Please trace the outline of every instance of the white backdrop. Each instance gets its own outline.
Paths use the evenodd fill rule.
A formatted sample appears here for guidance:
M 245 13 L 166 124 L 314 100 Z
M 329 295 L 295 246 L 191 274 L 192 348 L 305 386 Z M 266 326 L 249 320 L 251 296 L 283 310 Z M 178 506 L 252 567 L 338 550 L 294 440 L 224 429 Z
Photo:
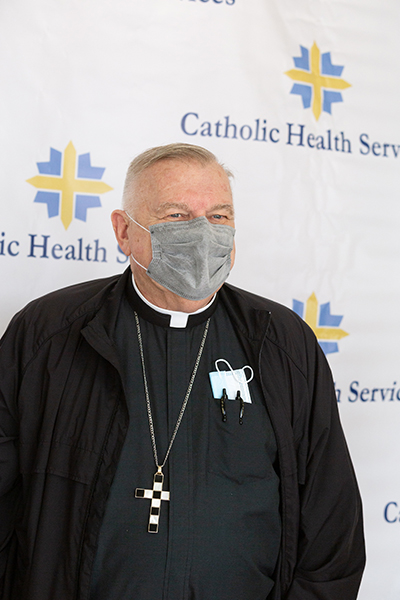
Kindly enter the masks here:
M 324 346 L 335 377 L 340 410 L 364 500 L 368 563 L 360 594 L 360 600 L 400 599 L 400 491 L 399 470 L 400 380 L 398 338 L 400 330 L 399 232 L 400 130 L 398 111 L 400 56 L 400 4 L 394 0 L 57 0 L 2 0 L 0 7 L 0 110 L 2 114 L 0 260 L 2 287 L 0 326 L 2 332 L 13 314 L 32 298 L 68 284 L 116 273 L 125 269 L 124 256 L 118 252 L 109 221 L 110 211 L 119 206 L 125 170 L 133 156 L 151 146 L 178 141 L 205 145 L 234 171 L 238 257 L 230 282 L 293 307 L 312 325 Z

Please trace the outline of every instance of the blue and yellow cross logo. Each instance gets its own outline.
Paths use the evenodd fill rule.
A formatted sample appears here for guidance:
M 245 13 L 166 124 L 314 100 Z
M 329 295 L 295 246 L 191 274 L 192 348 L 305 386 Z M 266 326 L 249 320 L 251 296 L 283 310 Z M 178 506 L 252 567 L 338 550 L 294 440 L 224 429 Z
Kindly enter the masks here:
M 332 65 L 330 52 L 321 54 L 321 53 L 315 41 L 310 51 L 301 45 L 301 57 L 293 57 L 296 68 L 285 72 L 292 80 L 298 82 L 293 85 L 290 93 L 302 96 L 303 108 L 309 108 L 312 104 L 312 111 L 317 121 L 323 111 L 331 114 L 331 107 L 332 103 L 343 101 L 342 95 L 338 90 L 343 90 L 352 86 L 341 77 L 344 66 Z
M 60 215 L 65 229 L 71 224 L 73 217 L 86 222 L 87 209 L 102 206 L 98 195 L 114 189 L 105 183 L 100 181 L 106 168 L 91 166 L 90 153 L 82 154 L 77 157 L 77 153 L 71 141 L 65 149 L 63 158 L 61 152 L 52 148 L 50 150 L 50 160 L 46 162 L 38 162 L 37 166 L 40 174 L 27 180 L 30 184 L 39 189 L 35 197 L 34 202 L 47 204 L 48 218 Z
M 339 327 L 343 318 L 343 315 L 331 315 L 330 302 L 319 305 L 316 295 L 313 292 L 305 304 L 297 300 L 293 300 L 292 308 L 311 328 L 314 332 L 322 349 L 325 354 L 338 352 L 339 350 L 337 341 L 349 335 L 348 333 Z

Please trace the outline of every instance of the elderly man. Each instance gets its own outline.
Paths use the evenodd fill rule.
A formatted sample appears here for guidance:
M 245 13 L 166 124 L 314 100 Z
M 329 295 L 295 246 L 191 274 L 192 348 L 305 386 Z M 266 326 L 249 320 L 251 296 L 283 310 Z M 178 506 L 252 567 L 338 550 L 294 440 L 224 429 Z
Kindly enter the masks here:
M 130 268 L 122 275 L 66 288 L 34 301 L 14 318 L 1 343 L 0 407 L 1 572 L 3 583 L 3 600 L 265 600 L 350 600 L 356 598 L 364 563 L 361 505 L 354 474 L 340 425 L 329 368 L 311 330 L 293 312 L 277 304 L 224 284 L 234 260 L 234 213 L 228 172 L 209 151 L 185 143 L 151 149 L 135 159 L 128 169 L 122 208 L 111 215 L 119 246 L 130 259 Z

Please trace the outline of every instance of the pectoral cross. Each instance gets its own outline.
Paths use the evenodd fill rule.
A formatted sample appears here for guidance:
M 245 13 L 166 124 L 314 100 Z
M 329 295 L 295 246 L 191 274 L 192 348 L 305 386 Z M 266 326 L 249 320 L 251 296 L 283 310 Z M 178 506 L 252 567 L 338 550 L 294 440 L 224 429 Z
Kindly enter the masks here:
M 151 489 L 135 488 L 135 498 L 146 498 L 151 500 L 148 528 L 148 532 L 153 533 L 158 533 L 159 519 L 160 515 L 161 503 L 162 500 L 166 501 L 170 500 L 170 491 L 163 491 L 163 486 L 164 476 L 159 466 L 157 473 L 154 474 L 153 483 L 153 488 Z

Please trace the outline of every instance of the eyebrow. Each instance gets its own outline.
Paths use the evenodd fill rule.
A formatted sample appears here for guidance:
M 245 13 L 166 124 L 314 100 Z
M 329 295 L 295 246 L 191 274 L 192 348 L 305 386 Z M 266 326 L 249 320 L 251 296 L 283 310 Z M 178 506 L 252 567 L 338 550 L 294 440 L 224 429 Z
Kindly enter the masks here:
M 166 202 L 159 205 L 157 213 L 166 210 L 173 209 L 177 209 L 185 211 L 189 213 L 191 212 L 190 207 L 185 203 Z M 228 212 L 230 216 L 234 217 L 234 207 L 230 204 L 216 204 L 207 212 L 212 213 L 219 210 L 224 210 Z

